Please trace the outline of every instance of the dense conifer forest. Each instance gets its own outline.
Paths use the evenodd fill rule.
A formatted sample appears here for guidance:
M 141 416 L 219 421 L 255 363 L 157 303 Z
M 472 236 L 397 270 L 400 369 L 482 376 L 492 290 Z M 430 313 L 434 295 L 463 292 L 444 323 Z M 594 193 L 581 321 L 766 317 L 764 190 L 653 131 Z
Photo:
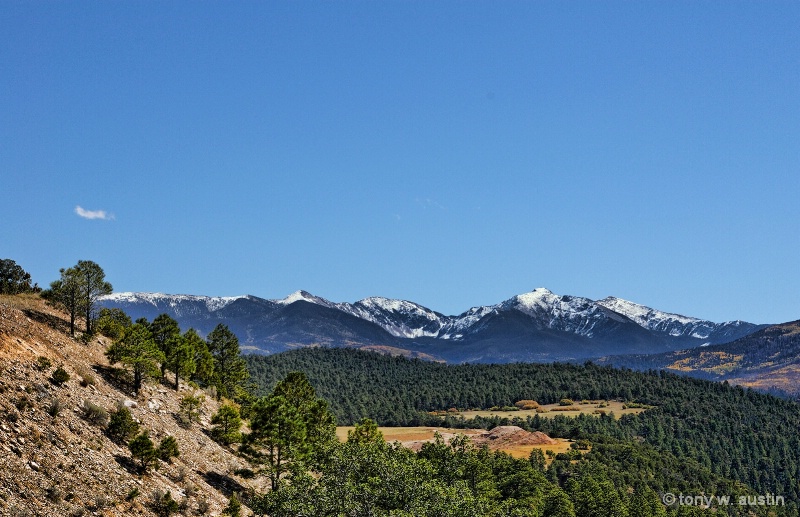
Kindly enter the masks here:
M 794 402 L 721 383 L 687 378 L 663 372 L 637 372 L 591 364 L 577 365 L 565 364 L 447 365 L 347 349 L 306 348 L 271 356 L 250 356 L 246 359 L 253 379 L 265 394 L 291 371 L 304 372 L 320 397 L 328 401 L 339 425 L 349 425 L 366 416 L 385 426 L 434 425 L 489 428 L 499 425 L 518 425 L 526 429 L 542 431 L 554 437 L 589 440 L 592 450 L 581 458 L 560 453 L 545 474 L 565 488 L 569 479 L 578 479 L 590 472 L 592 480 L 611 484 L 621 496 L 638 485 L 656 492 L 779 495 L 786 499 L 785 507 L 755 510 L 796 516 L 800 499 L 800 406 Z M 544 404 L 557 402 L 563 398 L 584 399 L 616 399 L 655 406 L 637 415 L 626 415 L 616 420 L 613 415 L 576 417 L 478 418 L 466 422 L 463 418 L 434 416 L 428 412 L 452 408 L 484 408 L 513 405 L 517 400 L 532 399 Z

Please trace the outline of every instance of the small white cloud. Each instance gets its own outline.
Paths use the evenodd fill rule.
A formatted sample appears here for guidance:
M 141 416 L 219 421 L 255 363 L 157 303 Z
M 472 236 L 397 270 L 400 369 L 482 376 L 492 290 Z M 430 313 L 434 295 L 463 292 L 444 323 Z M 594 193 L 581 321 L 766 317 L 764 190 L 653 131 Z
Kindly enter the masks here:
M 79 217 L 92 220 L 96 219 L 105 220 L 113 220 L 114 218 L 113 214 L 110 214 L 103 210 L 87 210 L 79 206 L 75 206 L 75 212 Z
M 446 210 L 446 208 L 437 201 L 430 198 L 426 198 L 422 199 L 417 197 L 415 200 L 417 204 L 422 206 L 426 208 L 436 208 L 442 210 Z

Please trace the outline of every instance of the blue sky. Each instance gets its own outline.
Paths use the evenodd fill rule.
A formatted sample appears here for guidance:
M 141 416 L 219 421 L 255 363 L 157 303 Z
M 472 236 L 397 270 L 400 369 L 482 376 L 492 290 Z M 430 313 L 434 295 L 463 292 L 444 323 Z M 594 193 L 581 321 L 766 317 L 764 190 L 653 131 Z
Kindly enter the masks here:
M 613 295 L 665 310 L 721 321 L 783 322 L 800 318 L 800 2 L 751 2 L 29 2 L 0 0 L 0 258 L 13 258 L 43 286 L 58 278 L 58 269 L 88 258 L 101 264 L 116 290 L 280 298 L 300 288 L 338 302 L 376 295 L 412 300 L 450 315 L 542 286 L 558 293 L 600 298 Z

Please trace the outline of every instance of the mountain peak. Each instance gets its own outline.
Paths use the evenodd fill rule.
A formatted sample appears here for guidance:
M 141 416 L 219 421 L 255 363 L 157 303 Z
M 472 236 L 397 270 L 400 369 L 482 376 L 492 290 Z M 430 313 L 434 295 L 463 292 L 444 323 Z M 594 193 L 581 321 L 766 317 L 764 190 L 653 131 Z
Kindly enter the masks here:
M 300 301 L 304 301 L 317 304 L 326 305 L 322 299 L 304 290 L 299 290 L 292 293 L 286 297 L 280 300 L 276 300 L 276 303 L 283 305 L 289 305 L 295 302 Z

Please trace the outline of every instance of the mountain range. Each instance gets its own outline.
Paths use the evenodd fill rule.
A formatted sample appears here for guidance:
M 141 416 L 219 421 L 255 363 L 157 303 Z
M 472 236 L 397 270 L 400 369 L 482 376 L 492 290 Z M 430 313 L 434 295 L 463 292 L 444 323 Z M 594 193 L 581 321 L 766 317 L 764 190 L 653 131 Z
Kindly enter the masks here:
M 467 362 L 568 361 L 614 355 L 655 354 L 730 342 L 749 335 L 767 326 L 740 321 L 718 323 L 661 311 L 615 297 L 595 301 L 584 297 L 555 294 L 543 287 L 493 305 L 473 307 L 458 315 L 448 316 L 410 301 L 371 297 L 352 303 L 333 302 L 304 291 L 298 291 L 281 300 L 270 300 L 253 296 L 216 297 L 151 293 L 116 293 L 100 298 L 101 307 L 122 309 L 134 319 L 143 317 L 150 320 L 163 313 L 170 314 L 184 330 L 193 327 L 203 336 L 220 323 L 227 325 L 239 338 L 243 350 L 250 353 L 274 353 L 302 346 L 348 346 L 449 362 Z

